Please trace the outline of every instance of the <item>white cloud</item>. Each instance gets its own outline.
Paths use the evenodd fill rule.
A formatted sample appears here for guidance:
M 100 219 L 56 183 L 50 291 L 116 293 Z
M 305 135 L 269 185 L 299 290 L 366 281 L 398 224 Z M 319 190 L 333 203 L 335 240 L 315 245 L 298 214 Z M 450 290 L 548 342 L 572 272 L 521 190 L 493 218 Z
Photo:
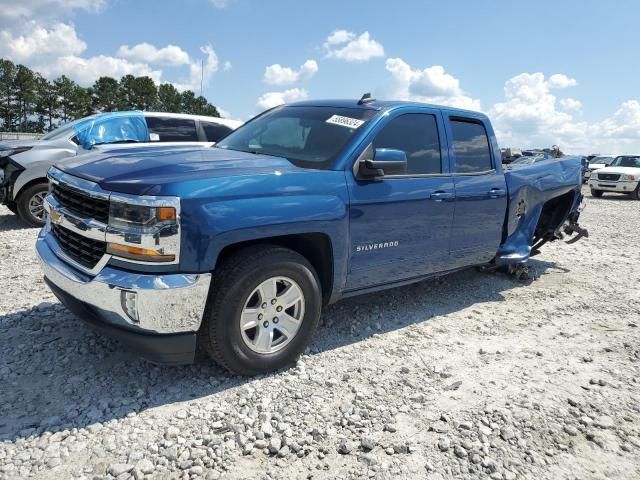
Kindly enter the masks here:
M 573 111 L 580 111 L 582 108 L 582 103 L 578 100 L 571 98 L 564 98 L 559 101 L 560 105 L 564 110 Z
M 565 88 L 572 87 L 577 85 L 577 81 L 574 79 L 567 76 L 563 74 L 554 74 L 549 77 L 549 79 L 547 83 L 550 88 Z
M 232 63 L 229 61 L 225 61 L 223 68 L 223 71 L 228 71 L 232 69 Z
M 55 22 L 49 26 L 33 19 L 16 25 L 10 28 L 0 28 L 0 57 L 7 58 L 15 62 L 24 64 L 48 78 L 54 78 L 64 74 L 84 86 L 88 86 L 101 76 L 109 76 L 119 79 L 122 75 L 149 76 L 157 82 L 166 81 L 161 69 L 152 67 L 152 65 L 188 68 L 183 79 L 173 84 L 180 90 L 190 89 L 199 94 L 201 79 L 203 86 L 207 86 L 211 78 L 219 69 L 219 58 L 212 46 L 207 45 L 200 48 L 203 59 L 193 58 L 180 47 L 173 45 L 160 48 L 145 42 L 130 47 L 126 45 L 121 46 L 115 56 L 103 54 L 89 57 L 81 56 L 87 49 L 86 43 L 79 38 L 73 24 L 61 22 Z M 225 68 L 230 68 L 230 62 L 225 62 Z
M 57 58 L 55 62 L 39 66 L 37 70 L 49 78 L 53 78 L 63 75 L 70 77 L 81 85 L 90 86 L 95 80 L 101 76 L 109 76 L 118 79 L 125 75 L 130 74 L 136 76 L 150 76 L 155 82 L 160 82 L 162 71 L 152 69 L 148 64 L 131 62 L 127 60 L 110 56 L 100 55 L 87 58 L 83 58 L 76 56 L 65 56 Z
M 343 30 L 336 30 L 328 37 L 325 45 L 326 47 L 339 44 L 345 43 L 350 41 L 354 39 L 356 35 L 354 33 Z
M 286 85 L 310 79 L 318 70 L 318 63 L 314 60 L 307 60 L 297 71 L 289 67 L 284 67 L 279 64 L 274 64 L 266 67 L 263 81 L 268 84 L 273 85 Z
M 199 96 L 201 81 L 204 86 L 208 85 L 211 78 L 219 69 L 219 60 L 215 51 L 211 45 L 207 45 L 200 48 L 201 53 L 205 55 L 206 59 L 200 60 L 195 59 L 191 60 L 189 69 L 190 71 L 189 79 L 182 82 L 175 82 L 174 84 L 178 90 L 192 90 Z
M 75 10 L 83 10 L 94 13 L 101 11 L 105 5 L 105 0 L 11 0 L 3 2 L 0 10 L 0 26 L 10 26 L 22 21 L 28 21 L 44 19 L 53 20 L 63 17 L 71 13 Z
M 158 48 L 148 43 L 144 42 L 131 47 L 127 45 L 122 45 L 119 49 L 116 55 L 134 61 L 143 62 L 157 65 L 170 66 L 178 66 L 190 63 L 190 58 L 187 52 L 186 52 L 179 47 L 174 45 L 169 45 L 162 48 Z
M 22 63 L 34 60 L 48 62 L 53 57 L 68 55 L 77 55 L 83 52 L 87 47 L 86 43 L 79 39 L 73 26 L 62 23 L 56 23 L 49 30 L 34 21 L 30 21 L 25 26 L 24 30 L 29 33 L 15 34 L 8 30 L 0 30 L 0 57 L 9 58 L 16 62 Z
M 629 100 L 624 102 L 612 116 L 590 127 L 589 132 L 589 136 L 596 139 L 600 147 L 609 144 L 611 149 L 606 151 L 637 154 L 640 149 L 640 100 Z
M 33 20 L 23 24 L 21 29 L 22 33 L 15 33 L 8 29 L 0 30 L 0 57 L 8 58 L 15 62 L 25 64 L 49 78 L 53 78 L 64 74 L 85 86 L 91 85 L 99 76 L 106 75 L 118 78 L 125 74 L 142 75 L 147 75 L 159 81 L 162 71 L 151 68 L 148 64 L 141 62 L 132 62 L 125 59 L 103 55 L 86 58 L 80 56 L 87 48 L 87 44 L 78 37 L 73 24 L 54 23 L 49 29 Z
M 470 97 L 461 89 L 459 80 L 445 71 L 444 67 L 436 65 L 422 69 L 414 69 L 401 58 L 389 58 L 386 62 L 386 68 L 392 75 L 393 84 L 392 99 L 409 100 L 475 110 L 480 110 L 480 101 Z
M 366 31 L 359 36 L 354 33 L 343 30 L 336 30 L 329 36 L 324 44 L 327 58 L 335 58 L 351 62 L 364 62 L 370 60 L 371 58 L 384 56 L 384 48 L 380 43 L 372 39 L 368 31 Z
M 303 100 L 308 97 L 308 93 L 305 89 L 297 88 L 290 89 L 280 92 L 269 92 L 259 97 L 257 104 L 260 109 L 264 110 L 283 104 Z
M 497 103 L 491 109 L 490 113 L 498 134 L 500 142 L 505 146 L 519 146 L 528 147 L 558 144 L 562 147 L 566 147 L 568 142 L 581 142 L 575 137 L 586 125 L 576 125 L 571 114 L 559 111 L 556 107 L 556 97 L 550 93 L 553 84 L 545 79 L 544 73 L 537 73 L 522 73 L 508 80 L 505 84 L 505 101 Z M 563 83 L 558 81 L 559 77 L 567 77 L 557 74 L 553 86 Z
M 640 148 L 640 101 L 635 99 L 626 101 L 609 117 L 601 121 L 590 123 L 574 116 L 583 107 L 580 101 L 570 97 L 558 99 L 551 93 L 552 89 L 569 87 L 577 84 L 576 80 L 561 74 L 552 75 L 547 81 L 543 73 L 522 73 L 508 80 L 505 84 L 505 101 L 496 103 L 489 112 L 495 128 L 499 143 L 505 147 L 547 147 L 557 143 L 564 152 L 577 154 L 596 153 L 636 153 Z

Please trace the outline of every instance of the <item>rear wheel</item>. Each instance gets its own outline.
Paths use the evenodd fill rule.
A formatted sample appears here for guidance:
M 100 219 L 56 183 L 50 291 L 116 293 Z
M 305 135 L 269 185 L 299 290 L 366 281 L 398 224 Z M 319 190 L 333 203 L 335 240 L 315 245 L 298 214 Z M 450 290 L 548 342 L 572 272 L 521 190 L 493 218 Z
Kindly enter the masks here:
M 602 196 L 604 191 L 596 190 L 592 188 L 591 191 L 591 196 L 597 198 L 603 197 Z
M 208 303 L 201 332 L 201 340 L 210 355 L 222 366 L 231 372 L 243 375 L 252 375 L 276 370 L 294 362 L 307 346 L 317 326 L 320 317 L 322 296 L 318 277 L 312 266 L 304 257 L 289 249 L 271 246 L 258 246 L 241 250 L 226 260 L 216 273 Z
M 29 186 L 19 194 L 16 202 L 17 212 L 21 219 L 33 227 L 41 227 L 46 223 L 47 214 L 43 204 L 48 191 L 48 184 L 43 182 Z

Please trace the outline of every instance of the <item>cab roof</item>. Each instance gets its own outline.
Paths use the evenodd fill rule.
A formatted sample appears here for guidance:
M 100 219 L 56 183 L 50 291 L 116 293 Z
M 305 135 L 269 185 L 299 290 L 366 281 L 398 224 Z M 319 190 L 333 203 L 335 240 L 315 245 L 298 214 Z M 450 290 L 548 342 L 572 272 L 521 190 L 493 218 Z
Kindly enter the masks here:
M 455 114 L 477 117 L 487 117 L 484 113 L 476 111 L 468 110 L 441 105 L 430 104 L 412 101 L 390 100 L 379 100 L 373 99 L 365 103 L 361 103 L 356 99 L 329 99 L 325 100 L 310 100 L 288 103 L 287 106 L 327 107 L 342 108 L 350 108 L 381 111 L 403 106 L 426 107 L 446 111 Z

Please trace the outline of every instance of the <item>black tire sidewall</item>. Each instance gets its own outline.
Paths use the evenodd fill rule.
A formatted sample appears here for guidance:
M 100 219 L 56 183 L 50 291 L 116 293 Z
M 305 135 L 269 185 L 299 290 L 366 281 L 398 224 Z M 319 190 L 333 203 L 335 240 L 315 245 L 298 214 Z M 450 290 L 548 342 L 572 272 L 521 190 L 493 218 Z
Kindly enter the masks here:
M 224 293 L 224 298 L 217 299 L 217 311 L 211 311 L 211 321 L 216 322 L 215 341 L 219 354 L 223 359 L 226 366 L 239 373 L 250 375 L 279 369 L 293 362 L 304 350 L 311 339 L 319 320 L 321 309 L 321 294 L 317 277 L 311 266 L 284 253 L 280 253 L 264 259 L 259 265 L 242 271 L 236 278 L 219 278 L 219 282 L 228 281 L 232 283 Z M 244 343 L 238 319 L 249 296 L 258 285 L 267 279 L 278 276 L 288 277 L 295 281 L 301 289 L 305 299 L 305 311 L 301 326 L 293 340 L 279 352 L 267 355 L 254 352 Z
M 590 192 L 592 197 L 598 198 L 602 197 L 602 191 L 598 190 L 591 189 Z
M 42 227 L 46 222 L 38 219 L 32 216 L 29 210 L 29 200 L 37 193 L 42 191 L 46 192 L 48 189 L 48 183 L 37 183 L 39 184 L 32 185 L 23 190 L 19 195 L 16 201 L 16 207 L 18 215 L 23 221 L 33 227 Z

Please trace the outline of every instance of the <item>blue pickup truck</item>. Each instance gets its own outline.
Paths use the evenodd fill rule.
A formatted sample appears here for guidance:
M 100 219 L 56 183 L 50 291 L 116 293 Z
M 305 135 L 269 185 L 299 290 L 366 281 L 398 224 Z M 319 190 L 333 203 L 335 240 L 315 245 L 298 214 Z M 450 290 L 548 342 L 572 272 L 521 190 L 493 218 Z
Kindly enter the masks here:
M 488 117 L 479 113 L 418 103 L 377 101 L 365 96 L 359 100 L 313 101 L 280 106 L 259 115 L 211 148 L 151 150 L 144 148 L 95 152 L 60 163 L 49 171 L 50 187 L 45 204 L 50 215 L 36 242 L 47 285 L 69 309 L 101 331 L 115 337 L 156 363 L 181 364 L 193 362 L 197 346 L 202 346 L 218 363 L 237 374 L 250 375 L 281 368 L 295 361 L 313 337 L 323 306 L 350 296 L 390 288 L 474 266 L 497 268 L 525 264 L 541 245 L 580 230 L 581 168 L 579 159 L 565 159 L 502 172 L 501 153 Z

